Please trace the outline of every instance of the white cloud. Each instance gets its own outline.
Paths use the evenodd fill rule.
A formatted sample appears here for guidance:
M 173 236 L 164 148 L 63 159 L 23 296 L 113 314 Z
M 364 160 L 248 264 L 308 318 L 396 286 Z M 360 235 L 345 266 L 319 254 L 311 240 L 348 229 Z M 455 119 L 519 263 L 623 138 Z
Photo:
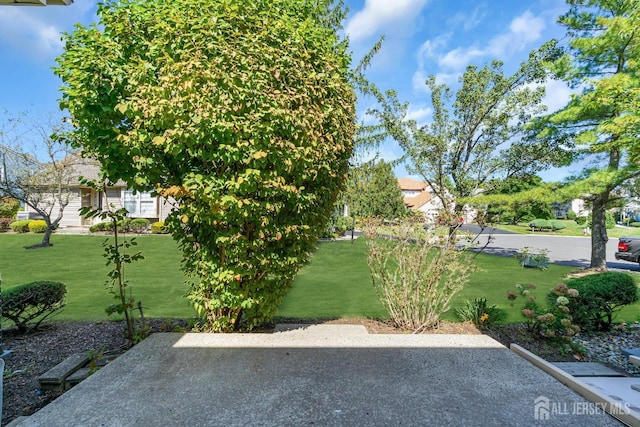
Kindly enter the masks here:
M 440 73 L 436 74 L 436 82 L 439 84 L 444 84 L 450 87 L 453 85 L 458 83 L 462 73 L 458 72 L 454 72 L 452 73 Z
M 406 25 L 406 23 L 411 21 L 420 14 L 421 10 L 425 7 L 429 0 L 366 0 L 364 8 L 355 14 L 351 20 L 347 23 L 345 30 L 352 42 L 364 39 L 391 27 L 400 24 Z
M 425 105 L 420 105 L 416 107 L 409 107 L 406 116 L 406 120 L 414 120 L 419 128 L 428 123 L 432 117 L 433 113 L 433 109 Z
M 458 47 L 444 54 L 438 54 L 437 59 L 438 65 L 449 70 L 461 70 L 479 58 L 490 56 L 489 57 L 504 59 L 513 53 L 524 50 L 527 46 L 541 38 L 542 32 L 545 28 L 546 24 L 543 18 L 539 16 L 535 16 L 529 11 L 513 19 L 510 24 L 507 32 L 498 35 L 491 39 L 485 47 L 476 45 L 467 47 Z M 427 53 L 433 55 L 436 53 L 432 50 Z M 418 50 L 420 54 L 424 50 Z
M 547 80 L 545 83 L 545 87 L 546 93 L 543 102 L 548 108 L 547 113 L 552 113 L 557 111 L 566 106 L 570 99 L 572 93 L 576 93 L 577 89 L 571 89 L 565 82 L 557 80 Z
M 428 93 L 429 90 L 425 82 L 426 82 L 427 77 L 423 70 L 417 70 L 412 77 L 412 87 L 415 92 L 422 93 Z
M 0 47 L 7 44 L 14 49 L 21 51 L 21 55 L 45 62 L 49 60 L 62 52 L 61 32 L 70 30 L 73 23 L 80 21 L 83 16 L 95 7 L 94 2 L 81 1 L 68 6 L 62 7 L 58 6 L 52 7 L 0 7 Z
M 483 20 L 486 15 L 486 13 L 481 10 L 485 6 L 480 6 L 475 8 L 471 14 L 462 13 L 458 13 L 451 18 L 448 22 L 448 26 L 452 28 L 459 28 L 461 27 L 464 31 L 468 31 L 476 27 Z

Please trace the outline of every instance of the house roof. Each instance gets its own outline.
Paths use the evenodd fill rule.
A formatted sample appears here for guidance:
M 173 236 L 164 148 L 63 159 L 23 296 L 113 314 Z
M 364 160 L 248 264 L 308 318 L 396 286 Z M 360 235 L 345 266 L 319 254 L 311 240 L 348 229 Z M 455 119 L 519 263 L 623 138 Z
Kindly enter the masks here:
M 100 164 L 96 159 L 88 158 L 84 158 L 77 154 L 72 154 L 64 159 L 63 162 L 68 166 L 72 166 L 74 174 L 72 178 L 74 182 L 77 181 L 81 185 L 79 182 L 81 177 L 89 181 L 100 181 Z M 126 185 L 125 181 L 119 180 L 114 186 L 120 187 Z
M 433 197 L 431 193 L 426 191 L 424 191 L 417 195 L 418 196 L 412 197 L 404 198 L 404 202 L 408 209 L 418 209 L 426 204 L 431 201 Z
M 416 181 L 409 178 L 398 178 L 397 180 L 401 190 L 406 191 L 423 191 L 428 185 L 425 181 Z

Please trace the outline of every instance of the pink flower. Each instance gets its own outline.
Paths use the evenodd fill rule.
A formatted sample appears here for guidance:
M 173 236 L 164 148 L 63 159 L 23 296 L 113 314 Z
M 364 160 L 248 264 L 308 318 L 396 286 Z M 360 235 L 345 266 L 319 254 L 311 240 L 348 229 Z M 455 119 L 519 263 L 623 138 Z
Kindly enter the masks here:
M 533 310 L 529 309 L 523 309 L 522 311 L 522 315 L 527 318 L 533 318 L 535 314 Z
M 565 295 L 567 293 L 568 289 L 567 285 L 563 283 L 559 283 L 561 284 L 556 285 L 552 290 L 553 293 L 559 296 Z
M 507 298 L 510 300 L 515 300 L 517 298 L 517 294 L 513 291 L 508 291 L 507 294 Z
M 572 297 L 577 297 L 579 296 L 579 292 L 575 289 L 573 288 L 571 288 L 567 290 L 567 294 Z

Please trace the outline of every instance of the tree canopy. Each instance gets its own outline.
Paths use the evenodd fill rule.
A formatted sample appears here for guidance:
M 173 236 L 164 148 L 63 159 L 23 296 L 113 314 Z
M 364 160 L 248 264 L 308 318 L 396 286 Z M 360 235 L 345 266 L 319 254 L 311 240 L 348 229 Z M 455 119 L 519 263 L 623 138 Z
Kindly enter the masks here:
M 431 93 L 431 103 L 434 111 L 432 123 L 422 126 L 411 120 L 406 120 L 408 104 L 399 101 L 394 91 L 381 92 L 373 86 L 370 91 L 378 98 L 381 107 L 373 111 L 392 137 L 398 141 L 409 159 L 411 171 L 420 175 L 431 185 L 433 191 L 441 201 L 443 206 L 450 206 L 457 201 L 487 190 L 496 180 L 538 171 L 550 164 L 560 164 L 563 160 L 562 154 L 552 141 L 545 144 L 528 137 L 523 127 L 531 117 L 545 110 L 541 102 L 545 92 L 540 84 L 545 78 L 544 60 L 556 53 L 554 45 L 547 45 L 531 53 L 529 59 L 511 76 L 504 75 L 501 61 L 495 61 L 480 68 L 474 65 L 469 65 L 460 80 L 461 85 L 453 100 L 450 88 L 436 81 L 435 75 L 425 81 Z M 456 203 L 456 210 L 462 210 L 462 204 Z
M 571 9 L 558 20 L 566 28 L 569 39 L 563 56 L 551 65 L 556 76 L 566 81 L 579 91 L 562 110 L 541 119 L 534 125 L 545 129 L 537 136 L 542 139 L 558 141 L 572 150 L 575 159 L 590 158 L 598 167 L 589 169 L 565 191 L 588 199 L 592 204 L 593 217 L 592 226 L 592 245 L 591 268 L 606 269 L 606 245 L 608 238 L 606 230 L 606 210 L 617 197 L 613 192 L 632 182 L 640 173 L 639 115 L 640 83 L 639 75 L 640 43 L 638 5 L 636 0 L 568 0 Z
M 56 71 L 63 81 L 61 106 L 72 112 L 78 147 L 101 162 L 106 179 L 123 180 L 135 190 L 151 190 L 176 200 L 177 208 L 167 220 L 183 252 L 183 267 L 193 281 L 189 298 L 206 322 L 206 329 L 226 330 L 244 325 L 249 328 L 269 320 L 325 225 L 346 174 L 355 130 L 355 94 L 350 81 L 348 43 L 339 36 L 339 25 L 345 13 L 329 0 L 253 0 L 231 1 L 207 0 L 109 0 L 98 6 L 100 22 L 65 35 L 65 51 L 59 59 Z

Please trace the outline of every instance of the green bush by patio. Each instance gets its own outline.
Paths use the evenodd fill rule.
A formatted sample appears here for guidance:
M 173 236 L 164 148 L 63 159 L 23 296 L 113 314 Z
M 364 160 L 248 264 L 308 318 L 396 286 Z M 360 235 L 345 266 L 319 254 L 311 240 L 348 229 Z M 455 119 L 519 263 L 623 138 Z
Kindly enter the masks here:
M 569 307 L 573 315 L 575 322 L 585 330 L 609 330 L 614 319 L 614 314 L 623 307 L 638 301 L 638 287 L 629 274 L 617 272 L 606 272 L 572 279 L 566 281 L 567 286 L 574 288 L 579 292 L 579 296 L 572 303 Z M 553 294 L 548 297 L 553 299 Z
M 2 317 L 12 321 L 20 333 L 25 333 L 29 328 L 36 329 L 47 318 L 64 307 L 65 303 L 65 295 L 67 291 L 65 285 L 59 282 L 47 281 L 38 281 L 17 286 L 2 292 Z

